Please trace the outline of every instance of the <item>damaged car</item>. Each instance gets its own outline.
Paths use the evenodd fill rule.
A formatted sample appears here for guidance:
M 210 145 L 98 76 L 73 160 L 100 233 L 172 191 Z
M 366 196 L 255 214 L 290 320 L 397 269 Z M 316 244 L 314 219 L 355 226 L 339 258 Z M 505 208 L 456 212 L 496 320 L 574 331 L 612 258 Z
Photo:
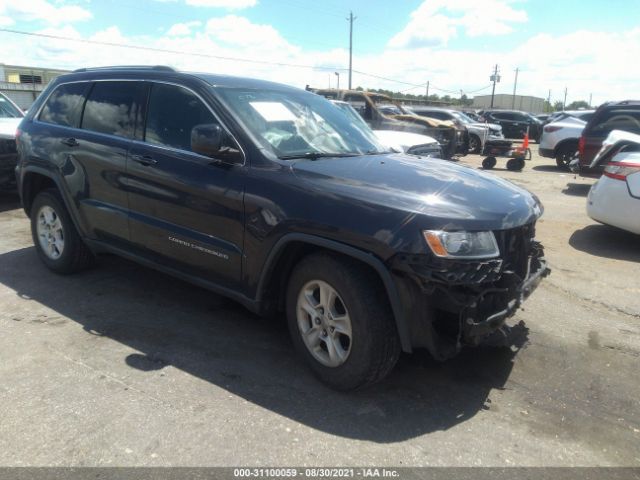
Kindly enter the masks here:
M 442 148 L 443 158 L 450 159 L 456 155 L 463 156 L 468 153 L 469 145 L 469 134 L 466 127 L 450 121 L 444 121 L 434 118 L 422 117 L 411 112 L 388 96 L 380 93 L 355 90 L 321 89 L 310 89 L 309 90 L 328 99 L 341 100 L 351 104 L 373 130 L 394 130 L 421 134 L 430 136 L 436 139 Z
M 466 345 L 475 345 L 502 328 L 548 272 L 542 245 L 536 239 L 535 226 L 544 209 L 535 195 L 496 176 L 439 159 L 425 159 L 388 150 L 369 130 L 360 128 L 323 96 L 272 82 L 222 75 L 180 72 L 167 66 L 82 69 L 56 78 L 44 90 L 18 128 L 18 188 L 25 213 L 30 217 L 35 256 L 54 272 L 67 275 L 90 267 L 101 253 L 117 254 L 235 300 L 259 315 L 286 317 L 293 346 L 310 369 L 325 383 L 339 390 L 359 389 L 382 379 L 391 371 L 402 353 L 425 347 L 438 361 L 453 357 Z M 242 344 L 243 338 L 227 339 Z
M 433 138 L 429 136 L 420 134 L 395 130 L 373 130 L 373 132 L 383 145 L 387 146 L 395 152 L 430 157 L 442 158 L 442 150 L 439 143 Z M 331 100 L 332 103 L 340 109 L 357 125 L 366 130 L 370 129 L 364 120 L 349 103 L 337 100 Z

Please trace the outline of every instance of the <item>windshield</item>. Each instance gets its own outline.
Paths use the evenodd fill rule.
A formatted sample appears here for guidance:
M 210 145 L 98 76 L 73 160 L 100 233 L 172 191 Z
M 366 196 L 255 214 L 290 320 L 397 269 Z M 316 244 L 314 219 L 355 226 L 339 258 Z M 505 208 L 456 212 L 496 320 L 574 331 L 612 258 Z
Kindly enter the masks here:
M 463 112 L 453 111 L 455 112 L 451 112 L 453 116 L 459 120 L 463 123 L 467 124 L 476 123 L 476 122 L 464 113 Z
M 236 113 L 245 126 L 262 146 L 279 158 L 358 155 L 386 152 L 370 129 L 364 129 L 323 97 L 303 91 L 264 90 L 217 87 L 216 91 L 220 93 L 232 111 Z
M 345 114 L 346 114 L 351 121 L 362 129 L 370 130 L 370 128 L 359 113 L 353 108 L 350 104 L 341 102 L 332 102 L 335 106 L 341 110 Z
M 13 105 L 7 98 L 0 94 L 0 118 L 22 118 L 23 116 L 22 112 Z

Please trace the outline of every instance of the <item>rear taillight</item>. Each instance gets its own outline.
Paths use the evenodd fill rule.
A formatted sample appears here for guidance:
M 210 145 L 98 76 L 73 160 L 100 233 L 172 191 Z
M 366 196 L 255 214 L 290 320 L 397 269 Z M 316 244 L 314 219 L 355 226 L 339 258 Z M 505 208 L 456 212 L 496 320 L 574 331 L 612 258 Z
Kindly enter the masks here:
M 554 132 L 559 130 L 563 128 L 564 127 L 560 126 L 546 125 L 543 130 L 548 133 Z
M 585 139 L 584 135 L 580 137 L 578 144 L 578 148 L 579 156 L 582 158 L 584 156 L 585 146 L 586 139 Z
M 625 181 L 628 176 L 632 174 L 640 172 L 640 163 L 612 162 L 610 162 L 605 166 L 604 175 L 610 178 Z

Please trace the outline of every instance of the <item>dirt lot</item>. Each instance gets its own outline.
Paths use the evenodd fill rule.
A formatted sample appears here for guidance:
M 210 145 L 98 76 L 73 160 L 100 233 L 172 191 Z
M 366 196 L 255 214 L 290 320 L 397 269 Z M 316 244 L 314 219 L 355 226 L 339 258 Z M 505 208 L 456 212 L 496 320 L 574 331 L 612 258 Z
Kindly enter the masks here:
M 499 466 L 640 465 L 640 286 L 640 238 L 592 222 L 585 214 L 585 199 L 591 182 L 556 170 L 553 161 L 535 156 L 522 173 L 507 172 L 501 160 L 495 172 L 538 194 L 547 209 L 538 229 L 553 271 L 511 323 L 523 322 L 517 349 L 487 347 L 467 351 L 452 361 L 440 365 L 422 353 L 404 356 L 389 380 L 366 391 L 348 395 L 332 392 L 318 383 L 295 357 L 285 327 L 253 316 L 234 303 L 171 278 L 114 257 L 103 257 L 100 267 L 76 276 L 60 277 L 48 272 L 35 256 L 27 220 L 13 195 L 0 198 L 0 465 L 281 465 L 286 466 L 381 465 L 488 465 Z M 481 159 L 472 155 L 461 161 L 478 168 Z

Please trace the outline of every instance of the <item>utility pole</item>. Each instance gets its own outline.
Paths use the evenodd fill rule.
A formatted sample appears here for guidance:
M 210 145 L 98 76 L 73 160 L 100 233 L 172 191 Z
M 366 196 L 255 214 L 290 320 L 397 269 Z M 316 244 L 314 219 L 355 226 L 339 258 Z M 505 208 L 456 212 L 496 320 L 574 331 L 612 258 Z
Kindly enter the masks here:
M 491 97 L 491 103 L 490 107 L 492 110 L 494 105 L 494 101 L 495 89 L 496 83 L 500 81 L 500 76 L 498 76 L 498 66 L 496 63 L 493 75 L 490 76 L 490 81 L 492 81 L 493 85 Z
M 349 67 L 348 84 L 348 88 L 352 90 L 352 62 L 353 40 L 353 22 L 358 17 L 354 17 L 352 11 L 350 11 L 350 15 L 347 19 L 350 25 L 349 32 Z
M 429 87 L 430 81 L 427 81 L 426 88 L 426 98 L 425 105 L 428 104 L 429 98 Z
M 551 112 L 551 102 L 550 104 L 551 96 L 551 89 L 549 89 L 547 101 L 549 112 Z
M 516 90 L 518 78 L 519 68 L 516 68 L 515 73 L 515 77 L 513 93 L 512 102 L 512 110 L 515 109 L 515 102 Z
M 567 87 L 565 87 L 565 91 L 564 95 L 563 106 L 562 110 L 564 111 L 566 107 L 567 90 Z
M 592 95 L 590 92 L 589 103 L 589 108 L 591 108 L 592 102 Z

